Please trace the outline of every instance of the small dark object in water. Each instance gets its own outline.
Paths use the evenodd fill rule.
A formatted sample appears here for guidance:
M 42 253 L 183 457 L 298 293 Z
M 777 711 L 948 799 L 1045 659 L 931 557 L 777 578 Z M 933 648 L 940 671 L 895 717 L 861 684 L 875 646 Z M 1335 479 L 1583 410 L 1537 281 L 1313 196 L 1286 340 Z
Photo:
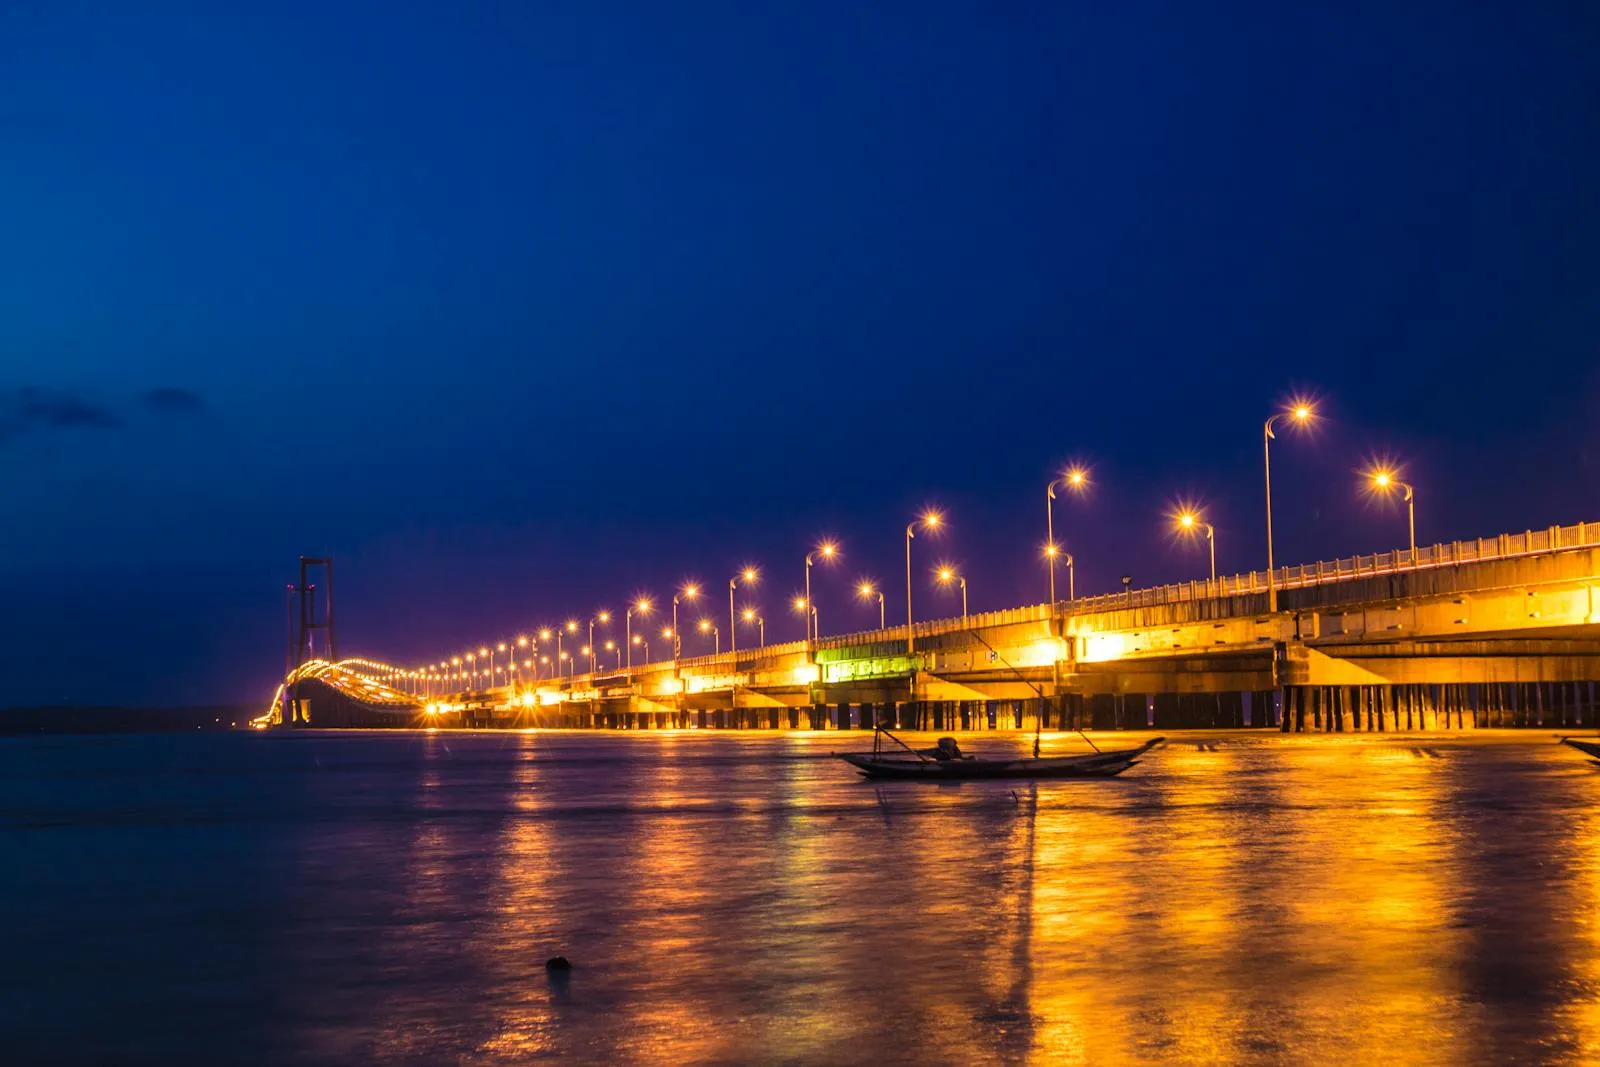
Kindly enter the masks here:
M 547 960 L 545 966 L 547 971 L 556 972 L 565 972 L 572 970 L 572 965 L 566 957 L 562 956 L 557 956 Z

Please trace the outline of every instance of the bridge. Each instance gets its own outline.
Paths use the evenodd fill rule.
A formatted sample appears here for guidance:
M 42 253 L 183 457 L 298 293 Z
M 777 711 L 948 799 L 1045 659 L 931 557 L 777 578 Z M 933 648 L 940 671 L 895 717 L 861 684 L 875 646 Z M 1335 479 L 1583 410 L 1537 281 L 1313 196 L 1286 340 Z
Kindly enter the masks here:
M 1578 524 L 1275 569 L 1257 572 L 865 631 L 467 691 L 438 691 L 433 676 L 372 661 L 315 661 L 297 667 L 259 723 L 449 727 L 857 729 L 880 724 L 909 729 L 1264 727 L 1286 731 L 1452 729 L 1488 726 L 1595 727 L 1600 661 L 1600 523 Z

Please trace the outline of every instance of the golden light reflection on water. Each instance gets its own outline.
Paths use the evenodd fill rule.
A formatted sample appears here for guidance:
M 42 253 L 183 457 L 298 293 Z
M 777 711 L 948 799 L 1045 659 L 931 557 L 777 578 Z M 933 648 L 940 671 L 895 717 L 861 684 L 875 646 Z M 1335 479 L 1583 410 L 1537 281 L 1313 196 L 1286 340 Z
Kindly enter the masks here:
M 1550 1062 L 1586 1062 L 1600 1046 L 1600 775 L 1544 746 L 1251 737 L 1171 743 L 1115 782 L 970 783 L 944 787 L 860 782 L 825 753 L 843 745 L 837 735 L 565 737 L 545 733 L 496 750 L 422 749 L 407 847 L 388 856 L 396 896 L 385 955 L 403 995 L 375 999 L 375 1060 L 447 1055 L 490 1064 L 544 1056 L 627 1063 L 1455 1063 L 1516 1061 L 1528 1047 Z M 551 981 L 541 963 L 559 951 L 578 965 L 569 981 Z M 350 870 L 371 873 L 384 843 L 373 837 Z M 974 750 L 1028 744 L 990 736 L 971 739 Z

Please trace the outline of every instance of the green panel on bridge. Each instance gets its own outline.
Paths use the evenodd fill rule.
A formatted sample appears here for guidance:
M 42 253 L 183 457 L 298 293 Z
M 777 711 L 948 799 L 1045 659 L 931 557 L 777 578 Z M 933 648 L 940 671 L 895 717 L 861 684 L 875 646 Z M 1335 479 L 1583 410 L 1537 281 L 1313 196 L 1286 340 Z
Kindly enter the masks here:
M 906 677 L 915 673 L 920 667 L 920 657 L 904 654 L 886 657 L 825 660 L 819 651 L 818 659 L 823 681 L 829 684 L 889 677 Z

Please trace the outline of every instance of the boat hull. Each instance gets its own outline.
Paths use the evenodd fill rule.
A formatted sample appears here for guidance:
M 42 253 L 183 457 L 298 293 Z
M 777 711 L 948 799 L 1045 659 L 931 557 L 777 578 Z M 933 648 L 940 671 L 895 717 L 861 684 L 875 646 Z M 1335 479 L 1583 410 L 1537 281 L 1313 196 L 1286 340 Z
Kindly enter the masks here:
M 1138 762 L 1138 758 L 1162 740 L 1158 738 L 1136 748 L 1074 756 L 1000 760 L 970 759 L 942 761 L 884 757 L 868 753 L 842 753 L 837 755 L 868 779 L 890 779 L 940 782 L 951 781 L 1006 779 L 1102 778 L 1118 775 Z
M 1562 738 L 1562 743 L 1574 748 L 1593 758 L 1600 759 L 1600 742 L 1579 740 L 1571 738 Z

